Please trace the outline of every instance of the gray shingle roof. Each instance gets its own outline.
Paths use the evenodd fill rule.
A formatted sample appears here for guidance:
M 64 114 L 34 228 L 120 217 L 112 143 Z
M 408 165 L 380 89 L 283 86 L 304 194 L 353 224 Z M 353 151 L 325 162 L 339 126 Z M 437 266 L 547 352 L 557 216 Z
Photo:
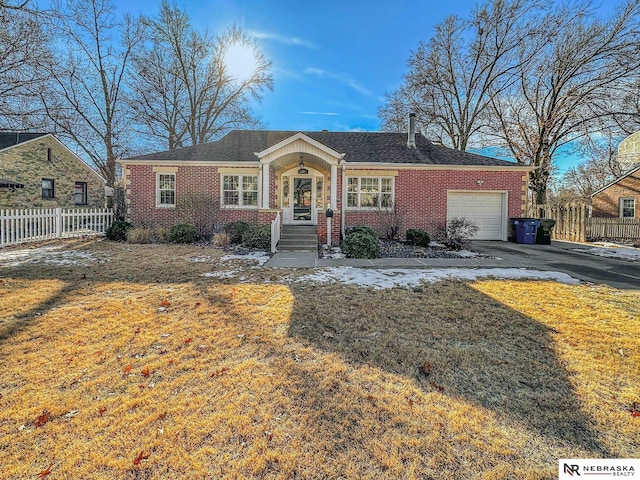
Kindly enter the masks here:
M 0 131 L 0 150 L 37 138 L 48 134 L 45 133 L 32 133 L 14 132 Z
M 319 131 L 302 133 L 330 148 L 340 153 L 344 153 L 346 162 L 441 165 L 492 166 L 516 166 L 516 163 L 456 150 L 429 142 L 423 135 L 416 134 L 416 149 L 407 148 L 407 135 L 402 133 L 368 132 L 337 132 Z M 297 133 L 292 131 L 234 130 L 218 141 L 210 143 L 133 157 L 128 160 L 163 161 L 199 161 L 228 162 L 257 161 L 255 153 L 264 150 Z

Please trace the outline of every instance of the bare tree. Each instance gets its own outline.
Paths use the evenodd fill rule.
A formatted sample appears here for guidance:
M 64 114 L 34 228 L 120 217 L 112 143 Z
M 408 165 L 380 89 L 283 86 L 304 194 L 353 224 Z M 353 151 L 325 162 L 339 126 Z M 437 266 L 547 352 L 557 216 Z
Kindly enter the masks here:
M 520 53 L 521 60 L 530 59 L 519 72 L 518 81 L 507 90 L 498 91 L 491 96 L 494 116 L 494 134 L 519 163 L 537 167 L 530 175 L 530 188 L 535 194 L 536 203 L 544 203 L 553 160 L 562 146 L 591 134 L 601 128 L 603 119 L 612 116 L 612 100 L 620 94 L 620 83 L 637 74 L 640 67 L 639 38 L 640 0 L 630 0 L 623 5 L 611 19 L 603 20 L 597 18 L 581 3 L 565 5 L 543 16 L 529 19 L 529 37 Z
M 148 42 L 137 49 L 133 64 L 134 75 L 130 83 L 132 93 L 129 103 L 144 133 L 154 141 L 161 141 L 171 149 L 210 141 L 221 136 L 232 128 L 255 126 L 257 123 L 248 105 L 252 99 L 260 99 L 263 91 L 272 88 L 271 64 L 240 28 L 234 27 L 214 39 L 193 29 L 186 13 L 173 4 L 163 1 L 158 17 L 144 20 L 148 26 Z M 239 46 L 250 52 L 254 64 L 252 73 L 243 79 L 233 78 L 227 64 L 231 50 Z
M 55 62 L 48 71 L 51 79 L 49 87 L 39 93 L 46 113 L 60 135 L 67 138 L 87 155 L 107 180 L 109 185 L 113 185 L 116 177 L 116 159 L 125 153 L 128 129 L 122 99 L 125 77 L 132 50 L 143 39 L 139 23 L 127 16 L 121 19 L 117 18 L 111 0 L 60 0 L 55 3 L 56 14 L 47 24 L 48 32 L 57 38 L 58 48 L 55 53 Z
M 1 114 L 0 123 L 4 128 L 24 129 L 32 126 L 31 114 L 34 110 L 31 100 L 30 92 L 40 87 L 47 77 L 43 66 L 50 61 L 48 46 L 48 38 L 42 30 L 40 20 L 37 15 L 27 8 L 29 2 L 12 5 L 5 2 L 0 2 L 0 79 L 0 110 Z
M 488 122 L 487 112 L 490 106 L 490 94 L 494 95 L 511 84 L 522 63 L 528 60 L 517 55 L 526 39 L 522 36 L 523 24 L 529 12 L 539 7 L 536 2 L 521 0 L 494 0 L 477 7 L 468 20 L 452 16 L 436 26 L 434 36 L 427 42 L 422 42 L 408 60 L 409 69 L 399 90 L 388 95 L 386 105 L 380 109 L 379 114 L 384 129 L 397 129 L 400 115 L 408 110 L 416 111 L 421 129 L 428 135 L 456 149 L 467 150 L 470 142 Z
M 589 136 L 584 139 L 581 150 L 588 159 L 569 169 L 563 176 L 560 183 L 562 189 L 570 191 L 581 201 L 589 203 L 591 194 L 611 181 L 622 173 L 622 166 L 617 160 L 617 151 L 618 137 L 610 130 L 607 135 L 595 137 Z

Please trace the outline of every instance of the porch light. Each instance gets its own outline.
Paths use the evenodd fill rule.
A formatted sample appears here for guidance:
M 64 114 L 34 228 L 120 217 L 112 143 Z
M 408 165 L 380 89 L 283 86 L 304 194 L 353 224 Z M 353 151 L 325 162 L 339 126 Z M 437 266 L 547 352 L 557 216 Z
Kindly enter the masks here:
M 300 161 L 298 165 L 299 168 L 297 173 L 303 175 L 308 174 L 308 169 L 306 169 L 304 164 L 303 162 L 303 158 L 304 157 L 300 156 Z

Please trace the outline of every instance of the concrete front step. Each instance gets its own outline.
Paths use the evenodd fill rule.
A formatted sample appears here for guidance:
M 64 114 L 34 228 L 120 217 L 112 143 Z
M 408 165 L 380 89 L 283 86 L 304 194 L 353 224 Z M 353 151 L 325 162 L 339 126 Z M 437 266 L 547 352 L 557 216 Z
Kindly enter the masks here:
M 277 246 L 278 250 L 297 251 L 317 251 L 318 243 L 318 238 L 315 226 L 299 226 L 285 225 L 282 229 L 280 241 Z
M 293 234 L 316 234 L 317 232 L 316 226 L 298 226 L 284 225 L 282 228 L 282 234 L 288 233 Z

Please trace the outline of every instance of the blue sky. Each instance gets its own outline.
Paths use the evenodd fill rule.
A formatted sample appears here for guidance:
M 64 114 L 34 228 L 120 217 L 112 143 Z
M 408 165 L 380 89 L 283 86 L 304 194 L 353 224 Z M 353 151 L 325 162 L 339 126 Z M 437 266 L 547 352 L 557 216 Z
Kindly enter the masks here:
M 381 127 L 376 112 L 384 102 L 384 95 L 401 84 L 408 58 L 421 40 L 429 40 L 435 25 L 451 14 L 465 16 L 477 4 L 475 0 L 434 1 L 404 0 L 375 0 L 318 0 L 304 1 L 282 0 L 185 0 L 177 2 L 190 16 L 194 26 L 216 35 L 235 23 L 254 37 L 273 64 L 274 90 L 265 94 L 261 103 L 255 105 L 255 111 L 266 128 L 282 130 L 319 130 L 346 131 L 353 130 L 376 131 Z M 114 0 L 124 12 L 151 14 L 156 13 L 161 0 Z M 561 173 L 577 160 L 574 156 L 564 156 L 558 163 Z M 604 1 L 599 10 L 610 10 L 611 2 Z
M 188 12 L 194 25 L 215 34 L 236 23 L 254 37 L 273 64 L 274 91 L 265 93 L 262 103 L 255 105 L 255 111 L 268 129 L 315 130 L 379 130 L 377 110 L 384 100 L 384 93 L 400 86 L 410 51 L 416 48 L 421 39 L 428 39 L 435 25 L 452 13 L 463 15 L 474 5 L 475 1 L 437 2 L 420 2 L 407 0 L 381 1 L 352 0 L 348 1 L 222 0 L 196 0 L 177 3 Z M 130 13 L 150 13 L 156 11 L 160 0 L 145 0 L 134 2 L 118 0 Z

